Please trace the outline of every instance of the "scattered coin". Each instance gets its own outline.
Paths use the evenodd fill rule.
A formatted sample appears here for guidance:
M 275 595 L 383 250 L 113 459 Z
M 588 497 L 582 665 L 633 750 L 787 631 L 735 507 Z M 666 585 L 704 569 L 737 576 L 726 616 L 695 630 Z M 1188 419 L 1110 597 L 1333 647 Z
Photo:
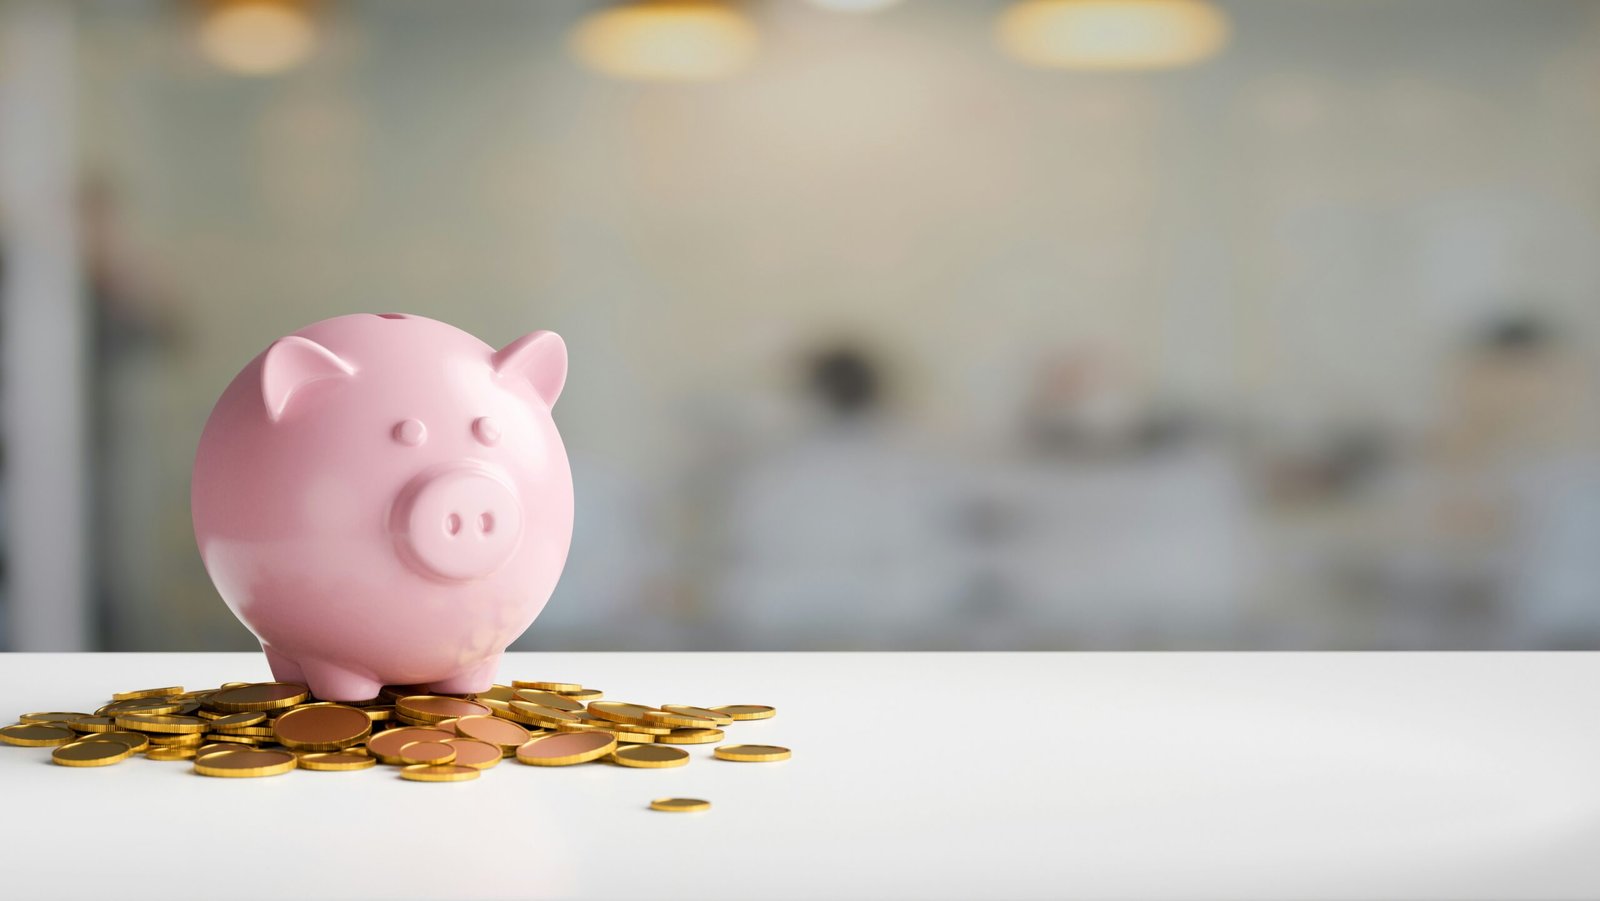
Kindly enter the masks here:
M 541 726 L 555 727 L 565 723 L 577 723 L 583 721 L 575 714 L 519 700 L 509 702 L 510 714 L 520 722 L 530 723 Z
M 298 763 L 301 768 L 310 770 L 333 771 L 357 770 L 374 767 L 379 762 L 374 757 L 350 751 L 335 751 L 331 752 L 312 752 L 299 755 Z
M 166 734 L 151 735 L 148 739 L 150 745 L 168 747 L 197 747 L 204 742 L 204 736 L 200 733 Z
M 330 751 L 358 744 L 370 736 L 373 722 L 361 709 L 337 704 L 293 708 L 274 720 L 271 729 L 279 743 L 292 750 Z
M 397 716 L 408 717 L 423 723 L 435 723 L 445 719 L 466 716 L 491 714 L 491 709 L 474 701 L 435 695 L 413 695 L 399 698 L 395 703 L 394 708 Z
M 85 740 L 89 739 L 121 742 L 127 745 L 134 752 L 140 752 L 151 746 L 150 738 L 140 733 L 121 731 L 112 732 L 96 733 L 89 736 L 85 736 Z
M 52 722 L 69 723 L 77 719 L 91 715 L 86 713 L 74 712 L 36 712 L 23 714 L 18 718 L 20 723 L 48 723 Z
M 601 690 L 584 688 L 572 691 L 564 691 L 559 693 L 574 700 L 588 702 L 600 699 L 604 696 Z
M 290 752 L 258 749 L 241 749 L 230 752 L 218 752 L 196 757 L 194 768 L 196 773 L 209 776 L 241 778 L 272 776 L 289 772 L 297 767 L 297 757 Z
M 192 759 L 196 758 L 196 748 L 179 746 L 152 746 L 145 751 L 146 759 L 166 761 Z
M 711 806 L 709 801 L 698 799 L 665 797 L 653 800 L 649 805 L 651 809 L 655 810 L 673 812 L 695 812 L 709 810 Z
M 583 690 L 583 686 L 576 683 L 513 680 L 512 685 L 515 688 L 539 689 L 554 692 L 573 692 Z
M 623 745 L 611 753 L 610 759 L 625 766 L 647 768 L 662 768 L 682 766 L 689 762 L 690 756 L 687 751 L 680 748 L 650 744 L 651 745 Z
M 455 755 L 452 762 L 458 765 L 473 767 L 479 769 L 487 769 L 498 765 L 505 756 L 499 746 L 490 743 L 468 738 L 453 738 L 443 743 L 454 749 Z
M 706 708 L 686 705 L 661 705 L 661 710 L 709 719 L 717 726 L 730 725 L 735 719 L 727 714 Z
M 495 684 L 488 691 L 476 693 L 472 698 L 477 701 L 492 700 L 507 702 L 515 697 L 515 688 L 511 686 Z
M 715 728 L 686 728 L 673 730 L 667 735 L 655 737 L 657 743 L 680 745 L 705 744 L 720 742 L 725 736 L 724 730 Z
M 763 705 L 727 705 L 711 709 L 716 712 L 720 712 L 737 720 L 749 720 L 766 719 L 775 716 L 775 708 Z
M 190 702 L 160 698 L 147 698 L 113 702 L 100 708 L 98 714 L 112 716 L 124 714 L 183 714 L 188 707 L 191 711 L 198 709 L 198 705 Z
M 165 697 L 184 692 L 183 686 L 170 686 L 170 687 L 143 689 L 125 692 L 113 693 L 112 698 L 115 701 L 131 700 L 148 698 Z
M 717 718 L 696 715 L 678 711 L 659 710 L 647 710 L 644 715 L 647 721 L 652 724 L 676 728 L 706 728 L 718 726 Z
M 117 763 L 133 755 L 134 749 L 122 742 L 93 738 L 89 738 L 56 747 L 52 753 L 52 761 L 60 765 L 83 767 L 103 766 Z
M 202 711 L 198 714 L 203 718 L 210 718 L 210 728 L 217 729 L 228 729 L 258 725 L 267 720 L 267 714 L 263 711 L 255 711 L 225 714 L 212 714 L 212 717 L 206 717 L 207 711 Z
M 519 700 L 546 707 L 569 712 L 585 710 L 585 703 L 554 692 L 534 689 L 516 689 L 514 700 Z
M 402 747 L 412 742 L 425 741 L 441 742 L 453 737 L 451 733 L 436 729 L 417 727 L 398 727 L 377 734 L 367 740 L 366 747 L 380 762 L 391 765 L 400 764 L 399 754 Z
M 655 709 L 641 705 L 611 701 L 597 701 L 589 705 L 588 712 L 595 717 L 615 722 L 642 724 L 648 725 L 649 721 L 645 714 Z
M 616 736 L 604 731 L 587 732 L 564 732 L 535 737 L 517 749 L 516 755 L 519 762 L 539 766 L 564 766 L 596 760 L 608 754 L 617 747 Z
M 66 725 L 37 723 L 21 723 L 0 728 L 0 741 L 14 745 L 36 747 L 63 745 L 77 740 L 79 735 Z
M 444 741 L 415 741 L 402 746 L 397 756 L 400 762 L 406 764 L 420 764 L 441 765 L 453 763 L 456 756 L 456 749 Z
M 90 715 L 82 715 L 63 724 L 79 732 L 106 733 L 119 730 L 113 717 Z
M 725 760 L 744 762 L 765 762 L 782 760 L 791 758 L 791 749 L 769 745 L 753 745 L 737 744 L 717 747 L 713 752 L 715 757 Z
M 514 755 L 517 748 L 526 743 L 531 737 L 529 732 L 517 723 L 495 716 L 468 716 L 456 720 L 454 727 L 457 734 L 463 737 L 473 739 L 491 744 L 502 750 L 503 757 Z
M 382 723 L 390 721 L 394 719 L 394 707 L 391 705 L 373 705 L 360 708 L 374 724 Z
M 271 710 L 291 707 L 306 700 L 310 691 L 303 685 L 296 683 L 268 682 L 221 688 L 208 699 L 207 704 L 217 710 L 228 712 Z
M 472 767 L 450 764 L 440 765 L 416 764 L 403 767 L 400 773 L 401 778 L 414 781 L 433 782 L 450 782 L 467 781 L 478 778 L 481 774 L 480 770 Z
M 174 733 L 193 732 L 203 732 L 208 726 L 209 721 L 194 716 L 138 714 L 120 714 L 114 719 L 120 728 L 148 732 Z

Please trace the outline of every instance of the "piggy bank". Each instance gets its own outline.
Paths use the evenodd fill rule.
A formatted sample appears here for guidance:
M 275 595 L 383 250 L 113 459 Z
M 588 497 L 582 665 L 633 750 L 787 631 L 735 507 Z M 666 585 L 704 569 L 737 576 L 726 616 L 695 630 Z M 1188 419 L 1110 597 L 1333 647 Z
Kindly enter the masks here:
M 565 344 L 557 334 L 538 330 L 496 350 L 470 334 L 435 320 L 403 314 L 358 314 L 324 320 L 279 339 L 248 364 L 223 392 L 204 427 L 192 475 L 192 516 L 203 563 L 225 602 L 259 640 L 276 680 L 306 683 L 317 697 L 328 700 L 373 699 L 383 684 L 418 685 L 435 692 L 464 693 L 489 689 L 505 647 L 527 628 L 547 602 L 566 560 L 573 524 L 573 490 L 568 460 L 551 412 L 568 372 Z

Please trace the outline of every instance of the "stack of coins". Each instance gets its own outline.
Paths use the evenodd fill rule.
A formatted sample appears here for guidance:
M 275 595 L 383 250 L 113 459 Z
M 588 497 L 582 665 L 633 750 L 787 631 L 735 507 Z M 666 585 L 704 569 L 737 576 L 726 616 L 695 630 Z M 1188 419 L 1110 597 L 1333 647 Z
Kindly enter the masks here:
M 638 769 L 686 766 L 692 758 L 685 746 L 712 744 L 714 759 L 742 762 L 767 762 L 788 759 L 789 749 L 770 745 L 722 745 L 727 728 L 738 721 L 773 718 L 776 709 L 762 705 L 695 706 L 672 704 L 653 706 L 606 700 L 602 691 L 571 682 L 516 680 L 473 695 L 428 694 L 414 686 L 386 686 L 376 698 L 355 703 L 317 700 L 303 684 L 230 682 L 216 688 L 189 691 L 173 686 L 119 692 L 92 712 L 51 711 L 22 714 L 16 724 L 0 728 L 0 743 L 52 749 L 52 761 L 63 766 L 111 766 L 139 753 L 152 760 L 190 760 L 197 775 L 234 778 L 278 775 L 292 770 L 347 771 L 386 765 L 398 767 L 401 779 L 428 782 L 468 781 L 509 757 L 529 766 L 550 767 L 602 762 Z M 705 810 L 711 805 L 699 799 L 657 798 L 650 809 L 673 811 Z

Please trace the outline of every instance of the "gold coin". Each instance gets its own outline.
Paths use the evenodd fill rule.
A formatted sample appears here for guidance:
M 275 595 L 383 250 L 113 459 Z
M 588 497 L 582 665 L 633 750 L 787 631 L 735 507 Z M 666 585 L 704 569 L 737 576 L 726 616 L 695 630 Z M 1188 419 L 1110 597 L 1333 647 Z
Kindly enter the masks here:
M 662 768 L 682 766 L 689 762 L 690 755 L 680 748 L 651 744 L 647 745 L 627 745 L 620 747 L 609 756 L 611 760 L 625 766 L 647 768 Z
M 200 745 L 196 750 L 196 756 L 204 756 L 211 753 L 224 752 L 231 752 L 239 749 L 240 745 L 234 743 L 218 742 L 212 742 Z
M 214 693 L 215 689 L 205 689 L 182 692 L 171 696 L 172 700 L 192 701 L 203 702 Z
M 585 710 L 584 703 L 554 692 L 532 689 L 516 689 L 514 700 L 519 700 L 545 707 L 570 712 Z
M 514 698 L 516 689 L 511 686 L 496 684 L 486 691 L 473 694 L 473 700 L 481 702 L 485 700 L 495 700 L 503 702 L 508 702 Z
M 266 744 L 268 739 L 260 736 L 240 735 L 234 735 L 222 733 L 209 733 L 204 737 L 210 741 L 227 743 L 236 745 L 253 746 Z
M 504 757 L 515 753 L 515 749 L 528 741 L 531 737 L 528 731 L 516 723 L 493 716 L 468 716 L 455 721 L 455 732 L 463 737 L 488 743 L 500 748 Z
M 790 749 L 778 746 L 738 744 L 716 747 L 713 752 L 715 757 L 725 760 L 743 762 L 765 762 L 783 760 L 791 757 Z
M 554 727 L 554 731 L 563 732 L 608 732 L 615 734 L 615 730 L 601 725 L 597 722 L 585 722 L 563 723 Z M 622 724 L 610 724 L 614 727 Z
M 222 684 L 217 690 L 221 690 L 245 687 L 254 683 L 245 682 L 231 681 Z
M 366 749 L 383 763 L 393 765 L 402 763 L 399 757 L 400 749 L 407 744 L 420 741 L 432 741 L 441 742 L 454 737 L 451 733 L 437 729 L 407 726 L 390 729 L 371 736 L 366 742 Z
M 214 709 L 226 712 L 237 712 L 270 710 L 291 707 L 304 701 L 309 697 L 309 690 L 303 684 L 282 682 L 265 682 L 220 689 L 211 696 L 206 703 Z
M 147 759 L 162 761 L 169 761 L 191 759 L 196 757 L 197 750 L 193 747 L 169 746 L 153 746 L 144 752 Z
M 665 797 L 654 799 L 649 805 L 652 810 L 675 812 L 695 812 L 709 810 L 711 806 L 709 801 L 698 799 Z
M 443 765 L 452 763 L 456 756 L 456 749 L 444 741 L 413 741 L 402 746 L 397 756 L 402 764 L 418 764 Z
M 455 756 L 452 762 L 458 765 L 468 766 L 480 769 L 487 769 L 497 765 L 504 757 L 502 749 L 494 744 L 469 738 L 454 738 L 443 742 L 455 750 Z
M 730 724 L 735 720 L 731 716 L 707 708 L 685 705 L 661 705 L 661 710 L 709 719 L 714 721 L 714 726 L 725 726 Z
M 655 709 L 647 706 L 613 701 L 595 701 L 588 706 L 588 712 L 594 717 L 614 722 L 631 723 L 649 725 L 646 713 Z
M 509 706 L 509 702 L 486 698 L 478 698 L 477 702 L 489 708 L 492 714 L 499 717 L 507 719 L 514 719 Z
M 667 735 L 655 737 L 658 743 L 679 745 L 716 743 L 724 739 L 725 735 L 724 730 L 713 728 L 686 728 L 673 730 Z
M 559 692 L 564 696 L 578 701 L 587 702 L 601 699 L 604 696 L 601 690 L 585 688 L 573 691 L 569 691 Z
M 140 733 L 120 731 L 112 732 L 94 733 L 89 736 L 85 736 L 83 740 L 103 740 L 120 742 L 127 745 L 134 752 L 140 752 L 151 746 L 149 737 Z
M 393 720 L 395 713 L 393 705 L 373 705 L 360 708 L 374 724 L 386 722 Z
M 442 720 L 456 717 L 478 715 L 487 715 L 492 712 L 487 706 L 470 700 L 434 695 L 413 695 L 400 698 L 394 703 L 396 716 L 411 718 L 426 723 L 436 723 Z
M 115 716 L 123 714 L 181 714 L 188 702 L 157 698 L 153 699 L 139 699 L 113 702 L 102 707 L 97 711 L 97 715 Z
M 713 712 L 720 712 L 737 720 L 751 720 L 766 719 L 775 716 L 775 708 L 763 705 L 727 705 L 713 708 Z
M 515 699 L 509 704 L 512 717 L 517 721 L 536 725 L 554 727 L 564 723 L 573 723 L 582 722 L 579 717 L 571 713 Z
M 172 733 L 203 732 L 209 725 L 209 721 L 194 716 L 136 714 L 120 714 L 114 719 L 120 728 L 149 732 Z
M 52 762 L 68 766 L 89 767 L 110 765 L 126 759 L 134 754 L 134 749 L 121 742 L 94 738 L 90 738 L 63 745 L 54 749 L 52 753 Z
M 621 726 L 615 726 L 609 730 L 617 737 L 619 744 L 643 744 L 654 743 L 658 737 L 647 733 L 632 732 Z
M 711 728 L 718 725 L 716 718 L 695 715 L 677 711 L 670 711 L 662 709 L 646 711 L 645 717 L 650 724 L 678 728 Z
M 222 735 L 228 735 L 251 736 L 261 738 L 273 738 L 276 734 L 272 724 L 263 723 L 263 724 L 222 728 L 218 727 L 208 727 L 213 734 Z
M 105 716 L 83 715 L 63 724 L 79 732 L 105 733 L 119 730 L 113 718 Z
M 261 724 L 267 720 L 267 714 L 263 711 L 255 711 L 225 714 L 212 713 L 208 718 L 205 710 L 198 714 L 203 718 L 210 719 L 210 728 L 228 730 Z
M 275 719 L 271 728 L 279 743 L 293 750 L 330 751 L 358 744 L 370 736 L 373 722 L 361 709 L 337 704 L 310 706 L 293 709 Z
M 366 769 L 376 766 L 377 758 L 347 750 L 330 752 L 311 752 L 299 755 L 298 762 L 300 768 L 323 771 L 342 771 Z
M 230 752 L 215 752 L 195 757 L 194 772 L 208 776 L 242 778 L 279 775 L 295 769 L 298 764 L 295 755 L 287 751 L 252 749 L 242 749 Z
M 645 734 L 655 736 L 671 734 L 672 727 L 654 724 L 610 721 L 601 719 L 594 719 L 590 721 L 592 725 L 615 730 L 620 729 L 639 734 Z
M 576 683 L 513 680 L 512 684 L 513 688 L 539 689 L 554 692 L 569 692 L 582 690 L 583 686 Z
M 21 715 L 18 719 L 20 723 L 67 723 L 92 715 L 87 713 L 77 712 L 35 712 Z
M 38 747 L 64 745 L 78 740 L 79 735 L 66 725 L 35 723 L 21 723 L 0 728 L 0 740 L 12 745 Z
M 154 746 L 171 747 L 198 747 L 204 740 L 202 733 L 182 733 L 180 734 L 167 734 L 153 735 L 149 737 L 149 743 Z
M 182 685 L 158 688 L 144 689 L 115 693 L 111 696 L 114 701 L 132 700 L 148 698 L 165 697 L 184 692 Z
M 601 758 L 616 748 L 616 739 L 613 734 L 603 731 L 587 732 L 563 732 L 537 736 L 517 749 L 516 755 L 519 762 L 539 766 L 563 766 L 587 762 Z
M 472 767 L 449 764 L 441 765 L 415 764 L 403 768 L 399 775 L 406 780 L 429 782 L 450 782 L 467 781 L 478 778 L 482 774 L 480 770 Z

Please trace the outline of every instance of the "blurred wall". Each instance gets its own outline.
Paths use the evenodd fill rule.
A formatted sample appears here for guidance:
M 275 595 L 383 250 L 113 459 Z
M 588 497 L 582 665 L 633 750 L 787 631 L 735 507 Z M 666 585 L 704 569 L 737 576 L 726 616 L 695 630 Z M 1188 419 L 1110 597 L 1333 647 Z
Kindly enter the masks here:
M 340 312 L 401 310 L 446 319 L 497 345 L 535 327 L 559 330 L 571 346 L 573 372 L 556 414 L 574 463 L 580 509 L 569 573 L 525 643 L 531 647 L 1518 647 L 1582 643 L 1600 632 L 1589 574 L 1569 563 L 1600 530 L 1587 515 L 1502 503 L 1490 533 L 1461 544 L 1432 512 L 1449 472 L 1437 449 L 1469 406 L 1478 335 L 1507 316 L 1540 322 L 1582 420 L 1592 392 L 1600 314 L 1600 8 L 1589 2 L 1227 2 L 1234 37 L 1217 59 L 1172 73 L 1100 74 L 1028 70 L 998 53 L 988 35 L 999 5 L 913 0 L 872 16 L 834 15 L 797 2 L 751 6 L 764 40 L 757 64 L 728 82 L 688 86 L 613 82 L 579 68 L 563 45 L 586 4 L 383 2 L 323 6 L 317 52 L 306 66 L 275 78 L 231 78 L 197 55 L 189 8 L 158 2 L 80 4 L 78 118 L 97 279 L 97 643 L 119 650 L 250 646 L 200 568 L 189 524 L 186 479 L 208 406 L 237 369 L 281 333 Z M 808 386 L 807 359 L 835 347 L 863 356 L 881 388 L 871 416 L 836 417 Z M 1359 487 L 1295 481 L 1362 437 L 1378 448 Z M 1531 573 L 1556 571 L 1572 609 L 1545 626 L 1517 600 Z M 1575 485 L 1599 456 L 1585 433 L 1558 447 Z M 1056 412 L 1090 431 L 1089 442 L 1048 440 Z M 1122 440 L 1167 422 L 1173 438 Z M 1480 466 L 1461 478 L 1517 486 Z M 1538 564 L 1534 557 L 1564 540 L 1575 550 Z M 1546 457 L 1520 456 L 1537 479 Z

